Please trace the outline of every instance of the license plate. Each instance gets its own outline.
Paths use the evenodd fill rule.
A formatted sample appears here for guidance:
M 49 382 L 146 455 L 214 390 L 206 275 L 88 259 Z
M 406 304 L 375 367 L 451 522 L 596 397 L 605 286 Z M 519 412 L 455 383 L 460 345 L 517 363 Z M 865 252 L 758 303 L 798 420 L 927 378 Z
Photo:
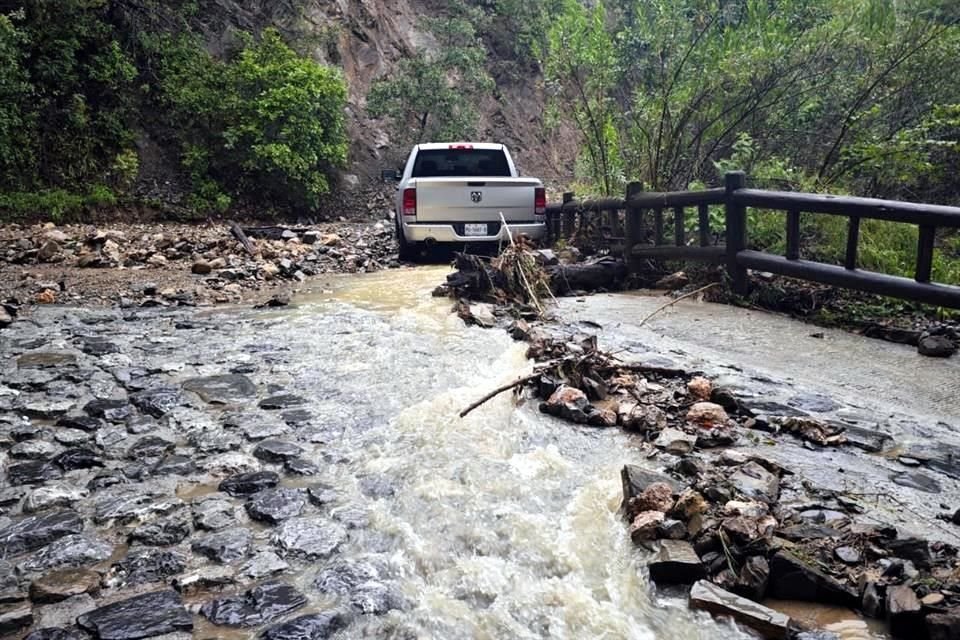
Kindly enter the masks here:
M 474 223 L 470 224 L 464 224 L 464 236 L 484 236 L 488 235 L 488 224 L 483 224 Z

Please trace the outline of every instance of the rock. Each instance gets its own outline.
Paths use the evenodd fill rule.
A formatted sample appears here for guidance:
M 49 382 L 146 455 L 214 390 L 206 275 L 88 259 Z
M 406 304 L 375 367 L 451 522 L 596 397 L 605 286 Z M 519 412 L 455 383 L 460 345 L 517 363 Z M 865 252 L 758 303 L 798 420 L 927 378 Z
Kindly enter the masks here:
M 769 595 L 774 598 L 784 600 L 796 600 L 840 605 L 855 608 L 860 604 L 859 594 L 852 588 L 842 584 L 833 578 L 805 564 L 795 556 L 785 551 L 779 551 L 773 558 L 770 564 L 770 576 Z
M 783 614 L 731 593 L 705 580 L 701 580 L 694 585 L 690 594 L 690 608 L 707 611 L 715 615 L 729 616 L 742 625 L 755 631 L 763 637 L 772 640 L 784 640 L 788 637 L 789 617 Z
M 32 352 L 21 355 L 17 360 L 17 368 L 21 370 L 75 368 L 77 364 L 77 359 L 75 355 L 70 353 L 50 352 Z
M 893 637 L 913 637 L 914 632 L 924 626 L 924 617 L 922 611 L 922 605 L 911 587 L 904 585 L 888 587 L 886 604 L 887 618 Z
M 120 400 L 107 400 L 100 399 L 92 401 L 85 405 L 83 409 L 89 416 L 104 419 L 110 422 L 123 422 L 133 414 L 133 408 L 126 401 Z
M 180 543 L 192 533 L 192 520 L 186 512 L 178 512 L 168 517 L 155 520 L 137 527 L 130 535 L 130 539 L 148 546 L 168 546 Z
M 960 613 L 953 611 L 943 614 L 937 613 L 933 613 L 927 616 L 925 620 L 926 629 L 928 636 L 928 640 L 955 640 L 960 637 Z
M 280 525 L 273 537 L 274 543 L 283 551 L 291 555 L 312 558 L 328 556 L 342 543 L 346 536 L 346 531 L 342 525 L 315 517 L 299 517 L 286 520 Z
M 241 567 L 239 574 L 247 576 L 256 580 L 286 571 L 290 565 L 272 551 L 261 551 L 253 556 L 250 560 Z
M 14 322 L 14 318 L 7 310 L 4 306 L 0 305 L 0 329 L 5 328 L 11 326 Z
M 111 354 L 120 353 L 120 349 L 117 345 L 102 338 L 84 338 L 80 349 L 85 353 L 96 357 L 100 357 Z
M 195 473 L 197 469 L 196 465 L 192 459 L 186 456 L 172 455 L 164 458 L 153 467 L 150 474 L 154 476 L 169 475 L 189 475 Z
M 65 416 L 60 418 L 57 422 L 57 426 L 81 430 L 87 432 L 94 432 L 103 426 L 103 422 L 95 417 L 79 415 L 81 416 Z
M 650 471 L 635 465 L 625 465 L 621 471 L 621 476 L 624 508 L 629 503 L 630 499 L 637 497 L 651 484 L 661 482 L 668 484 L 674 492 L 680 491 L 683 487 L 683 485 L 670 477 L 655 471 Z
M 541 410 L 545 413 L 559 417 L 580 424 L 585 424 L 589 421 L 592 408 L 586 394 L 577 388 L 561 385 L 550 397 L 546 402 L 541 405 Z
M 235 504 L 227 499 L 212 497 L 193 504 L 191 508 L 194 524 L 197 528 L 212 531 L 218 531 L 236 523 Z
M 759 518 L 765 515 L 769 512 L 769 508 L 766 504 L 758 502 L 749 502 L 732 500 L 725 503 L 723 509 L 724 514 L 728 516 L 744 516 L 752 518 Z
M 945 600 L 945 596 L 941 593 L 937 592 L 938 593 L 931 593 L 921 598 L 921 604 L 925 607 L 937 607 L 943 604 Z
M 926 493 L 937 494 L 941 493 L 941 487 L 938 481 L 920 472 L 903 472 L 899 473 L 895 473 L 890 476 L 890 480 L 896 484 L 922 491 Z
M 55 544 L 51 544 L 30 556 L 25 563 L 24 567 L 30 571 L 40 571 L 62 567 L 81 567 L 93 565 L 108 559 L 114 553 L 114 545 L 101 539 L 89 535 L 73 534 L 58 539 Z
M 927 336 L 921 337 L 918 343 L 918 354 L 929 357 L 946 358 L 955 354 L 958 348 L 956 344 L 946 336 L 940 335 L 936 336 Z
M 81 469 L 87 469 L 104 466 L 99 457 L 93 450 L 83 447 L 73 447 L 65 450 L 55 457 L 54 461 L 62 468 L 66 471 Z
M 77 618 L 77 624 L 100 640 L 136 640 L 176 632 L 190 632 L 193 628 L 193 619 L 183 605 L 179 595 L 171 589 L 140 595 L 104 606 Z
M 33 581 L 30 585 L 29 591 L 31 600 L 36 603 L 44 603 L 57 602 L 80 594 L 97 592 L 100 587 L 100 575 L 94 571 L 86 569 L 66 569 L 51 572 Z
M 181 401 L 181 396 L 179 390 L 173 387 L 163 386 L 152 388 L 132 394 L 130 397 L 132 404 L 145 413 L 156 418 L 161 418 L 179 405 Z
M 931 556 L 929 546 L 926 540 L 915 538 L 907 538 L 887 541 L 884 546 L 895 557 L 911 561 L 917 568 L 924 569 L 929 569 L 931 565 Z
M 191 273 L 198 275 L 207 275 L 211 273 L 213 269 L 209 262 L 203 260 L 199 260 L 194 262 L 191 268 Z
M 662 431 L 657 439 L 653 444 L 656 446 L 676 455 L 683 455 L 691 452 L 696 444 L 697 437 L 675 428 L 667 428 Z
M 741 596 L 760 603 L 764 599 L 768 586 L 770 571 L 769 564 L 764 556 L 751 556 L 743 563 L 734 585 L 734 592 Z
M 207 403 L 214 404 L 241 404 L 255 397 L 257 392 L 256 387 L 250 379 L 243 375 L 235 374 L 227 374 L 187 379 L 182 384 L 182 389 L 196 394 Z
M 396 588 L 377 581 L 369 581 L 361 584 L 351 593 L 349 599 L 352 608 L 361 614 L 372 615 L 383 615 L 394 609 L 403 609 L 405 605 L 402 595 Z
M 279 488 L 267 489 L 254 494 L 245 505 L 248 513 L 252 519 L 275 524 L 292 517 L 299 516 L 306 504 L 306 500 L 303 491 L 296 489 L 283 487 Z
M 317 506 L 324 506 L 333 503 L 337 500 L 337 492 L 332 486 L 322 483 L 318 483 L 308 488 L 308 498 L 311 503 Z
M 724 409 L 719 405 L 708 402 L 699 402 L 690 407 L 686 415 L 687 421 L 695 424 L 700 427 L 709 429 L 724 426 L 729 422 L 729 417 Z
M 251 495 L 266 489 L 275 487 L 279 482 L 280 478 L 277 473 L 270 471 L 253 472 L 241 473 L 227 478 L 220 483 L 219 490 L 225 492 L 234 497 L 238 497 Z
M 861 600 L 861 609 L 866 616 L 877 619 L 881 618 L 884 613 L 885 604 L 883 599 L 880 594 L 880 588 L 875 580 L 865 581 L 861 589 L 862 593 Z
M 690 520 L 695 516 L 706 513 L 709 509 L 709 505 L 701 494 L 693 489 L 685 489 L 679 496 L 672 510 L 672 515 L 680 518 L 686 522 Z
M 649 562 L 648 567 L 651 579 L 658 584 L 691 584 L 706 577 L 706 572 L 705 568 L 689 542 L 670 540 L 660 540 L 659 545 L 659 552 L 655 560 Z
M 173 579 L 172 585 L 180 594 L 191 596 L 218 590 L 236 583 L 233 569 L 228 567 L 204 567 L 193 573 L 179 576 Z
M 771 505 L 779 499 L 779 478 L 755 462 L 748 462 L 730 477 L 730 483 L 733 488 L 742 495 L 750 499 L 758 500 Z
M 87 497 L 89 492 L 82 488 L 65 485 L 54 485 L 37 488 L 31 491 L 24 502 L 23 509 L 25 513 L 34 513 L 55 507 L 70 507 L 83 498 Z
M 258 458 L 270 462 L 282 462 L 288 459 L 298 457 L 304 453 L 304 449 L 293 443 L 285 441 L 273 439 L 268 439 L 259 443 L 253 451 L 253 455 Z
M 259 407 L 266 410 L 280 410 L 292 407 L 296 407 L 306 404 L 306 399 L 300 396 L 289 394 L 271 396 L 263 400 L 259 403 Z
M 654 289 L 667 290 L 671 291 L 681 289 L 689 284 L 689 277 L 682 271 L 663 277 L 654 284 Z
M 302 458 L 292 458 L 284 461 L 284 468 L 287 473 L 292 475 L 309 476 L 318 474 L 320 470 L 318 466 L 311 462 Z
M 200 613 L 214 624 L 235 627 L 253 627 L 262 625 L 305 605 L 307 601 L 306 597 L 292 586 L 278 583 L 268 583 L 256 587 L 241 595 L 222 598 L 207 603 L 201 607 Z
M 7 557 L 37 550 L 65 536 L 80 533 L 83 529 L 83 520 L 76 512 L 68 510 L 28 517 L 0 529 L 0 552 Z
M 632 541 L 636 544 L 642 544 L 656 539 L 658 529 L 662 524 L 665 518 L 664 513 L 660 511 L 645 511 L 637 514 L 633 520 L 630 527 L 630 533 Z
M 633 513 L 639 513 L 643 511 L 658 511 L 666 513 L 672 509 L 674 504 L 673 493 L 671 486 L 662 482 L 658 482 L 647 486 L 640 495 L 633 499 L 629 505 Z
M 724 519 L 721 524 L 723 531 L 738 544 L 749 544 L 757 540 L 771 536 L 776 528 L 778 522 L 771 516 L 754 517 L 740 516 Z
M 835 549 L 834 554 L 840 561 L 850 565 L 855 565 L 861 563 L 861 556 L 860 552 L 853 548 L 848 546 L 843 546 Z
M 6 634 L 13 634 L 32 625 L 34 621 L 33 611 L 28 603 L 26 603 L 0 608 L 0 633 L 9 638 Z
M 698 376 L 691 379 L 687 384 L 688 393 L 694 398 L 698 400 L 705 401 L 710 400 L 713 389 L 712 383 L 708 379 Z
M 628 430 L 641 432 L 654 431 L 661 431 L 667 427 L 668 416 L 664 410 L 654 405 L 643 405 L 633 402 L 623 402 L 619 404 L 617 418 L 620 425 Z
M 171 578 L 185 572 L 187 565 L 187 559 L 185 555 L 176 551 L 155 549 L 143 549 L 132 552 L 125 558 L 113 565 L 107 580 L 108 585 L 136 586 L 146 584 L 166 582 Z
M 349 624 L 349 617 L 340 612 L 327 612 L 310 614 L 298 617 L 291 620 L 269 628 L 262 633 L 262 640 L 324 640 Z
M 23 639 L 25 640 L 86 640 L 78 634 L 70 630 L 54 627 L 45 627 L 47 628 L 38 629 L 32 632 Z
M 133 460 L 140 460 L 158 458 L 162 457 L 174 449 L 175 443 L 157 436 L 144 436 L 135 442 L 127 451 L 126 457 Z
M 43 461 L 33 461 L 10 465 L 7 469 L 7 480 L 10 485 L 16 486 L 38 484 L 48 481 L 60 479 L 63 475 L 61 469 L 51 462 Z
M 230 564 L 248 556 L 252 545 L 252 534 L 247 528 L 235 527 L 200 537 L 193 541 L 191 547 L 193 551 L 222 564 Z

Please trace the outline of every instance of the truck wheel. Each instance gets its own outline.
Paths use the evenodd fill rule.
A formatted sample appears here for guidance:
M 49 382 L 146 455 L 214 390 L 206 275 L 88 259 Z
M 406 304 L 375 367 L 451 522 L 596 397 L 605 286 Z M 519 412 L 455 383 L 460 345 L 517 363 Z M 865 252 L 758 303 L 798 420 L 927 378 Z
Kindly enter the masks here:
M 401 262 L 417 262 L 419 257 L 419 251 L 415 243 L 409 243 L 406 239 L 402 231 L 399 220 L 397 218 L 396 225 L 396 232 L 399 246 L 398 257 Z

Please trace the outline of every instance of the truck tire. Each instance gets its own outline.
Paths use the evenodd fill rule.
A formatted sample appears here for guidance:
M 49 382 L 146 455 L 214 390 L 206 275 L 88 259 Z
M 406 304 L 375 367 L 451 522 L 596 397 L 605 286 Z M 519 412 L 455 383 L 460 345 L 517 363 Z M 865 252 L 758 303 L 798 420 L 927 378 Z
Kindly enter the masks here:
M 399 218 L 396 218 L 396 231 L 399 248 L 398 253 L 398 257 L 401 262 L 417 262 L 420 253 L 416 243 L 409 243 L 406 239 L 402 231 Z

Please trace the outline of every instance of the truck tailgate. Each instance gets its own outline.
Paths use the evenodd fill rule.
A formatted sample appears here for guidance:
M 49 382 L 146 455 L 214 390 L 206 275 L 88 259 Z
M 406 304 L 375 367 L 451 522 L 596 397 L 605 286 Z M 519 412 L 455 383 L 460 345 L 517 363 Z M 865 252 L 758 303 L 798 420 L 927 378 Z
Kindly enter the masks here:
M 499 222 L 501 212 L 507 222 L 534 221 L 535 189 L 541 186 L 540 180 L 528 178 L 417 178 L 408 185 L 417 189 L 417 222 Z

